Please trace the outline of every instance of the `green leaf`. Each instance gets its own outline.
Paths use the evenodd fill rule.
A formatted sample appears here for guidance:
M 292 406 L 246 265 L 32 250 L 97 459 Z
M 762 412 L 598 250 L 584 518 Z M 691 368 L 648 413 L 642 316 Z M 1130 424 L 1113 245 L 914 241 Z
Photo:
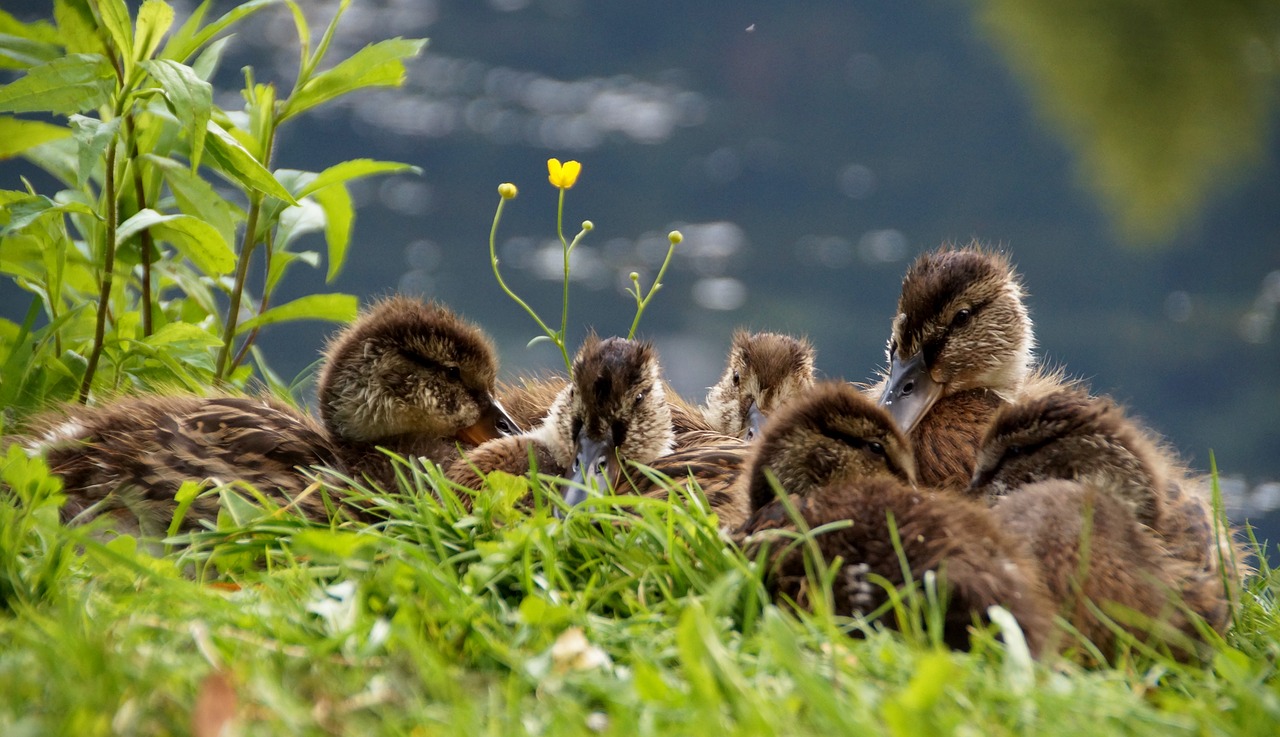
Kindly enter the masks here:
M 46 63 L 62 56 L 62 49 L 55 44 L 0 32 L 0 67 L 15 68 L 24 68 Z
M 221 345 L 221 339 L 200 326 L 191 323 L 181 322 L 173 322 L 163 326 L 150 336 L 143 339 L 144 342 L 152 346 L 160 346 L 178 343 L 195 343 L 209 347 Z
M 244 218 L 231 204 L 221 197 L 210 183 L 179 162 L 146 153 L 143 158 L 161 170 L 180 209 L 185 213 L 197 216 L 216 228 L 226 243 L 234 243 L 236 223 Z
M 197 31 L 196 27 L 206 11 L 210 2 L 206 0 L 193 15 L 173 36 L 162 54 L 163 58 L 184 62 L 193 54 L 220 33 L 240 20 L 279 0 L 254 0 L 240 4 L 213 22 Z
M 294 205 L 298 202 L 232 135 L 211 120 L 207 125 L 207 131 L 212 135 L 207 138 L 208 152 L 222 171 L 232 177 L 244 187 L 256 190 Z
M 128 8 L 123 0 L 98 0 L 97 5 L 102 22 L 112 39 L 116 48 L 128 63 L 133 59 L 133 46 L 132 25 Z
M 315 192 L 313 197 L 323 210 L 325 215 L 325 234 L 327 246 L 328 267 L 325 282 L 332 282 L 340 272 L 344 265 L 351 237 L 353 220 L 355 215 L 353 202 L 345 186 L 334 185 Z
M 81 188 L 86 183 L 120 128 L 121 118 L 116 118 L 104 124 L 100 119 L 78 115 L 73 115 L 68 118 L 78 146 L 78 160 L 76 186 Z
M 12 202 L 3 211 L 9 219 L 0 233 L 6 235 L 25 229 L 42 216 L 59 213 L 68 213 L 72 212 L 96 216 L 92 208 L 78 202 L 58 203 L 42 195 L 36 195 Z
M 67 114 L 89 111 L 109 102 L 114 88 L 114 73 L 107 59 L 99 54 L 73 54 L 30 69 L 24 76 L 0 88 L 0 112 L 48 112 L 58 114 Z
M 348 322 L 354 319 L 358 310 L 358 300 L 354 295 L 342 294 L 318 294 L 305 296 L 282 305 L 270 309 L 258 316 L 240 324 L 237 329 L 238 334 L 262 326 L 281 322 L 301 320 L 320 320 L 338 322 Z
M 202 155 L 213 104 L 212 86 L 198 76 L 194 69 L 171 60 L 142 61 L 140 65 L 160 83 L 170 108 L 187 130 L 191 141 L 191 167 L 193 171 L 198 168 Z
M 0 116 L 0 160 L 11 158 L 34 146 L 50 141 L 64 138 L 70 135 L 71 131 L 64 127 L 37 121 L 20 120 L 7 116 Z
M 117 242 L 121 243 L 145 229 L 150 228 L 153 237 L 170 243 L 207 275 L 214 276 L 229 273 L 235 266 L 235 255 L 230 246 L 213 226 L 193 216 L 184 214 L 166 215 L 150 209 L 143 209 L 122 223 L 117 230 Z
M 301 199 L 299 205 L 285 208 L 279 213 L 274 248 L 278 251 L 284 251 L 299 235 L 320 230 L 325 226 L 325 212 L 313 198 Z
M 377 545 L 379 540 L 377 536 L 338 531 L 314 529 L 303 529 L 292 536 L 292 543 L 297 552 L 304 553 L 320 561 L 341 563 L 357 559 L 371 560 L 374 553 L 371 547 Z
M 191 65 L 198 78 L 208 81 L 212 78 L 220 62 L 222 53 L 232 37 L 225 37 L 208 45 L 206 49 L 198 55 Z
M 409 172 L 421 174 L 421 168 L 400 162 L 380 161 L 369 159 L 355 159 L 337 164 L 324 170 L 294 194 L 299 198 L 307 196 L 332 185 L 371 176 Z
M 416 57 L 428 42 L 424 39 L 403 39 L 397 38 L 370 44 L 330 69 L 317 75 L 308 82 L 289 99 L 281 116 L 282 120 L 352 91 L 373 86 L 399 86 L 403 81 L 405 72 L 403 59 Z
M 84 53 L 99 53 L 102 49 L 102 43 L 97 33 L 97 22 L 87 0 L 55 0 L 53 7 L 54 16 L 57 33 L 57 43 L 61 44 L 67 54 Z
M 150 58 L 159 46 L 162 38 L 172 25 L 174 18 L 174 9 L 162 0 L 144 0 L 139 10 L 136 23 L 135 40 L 137 45 L 135 51 L 135 60 L 142 61 Z

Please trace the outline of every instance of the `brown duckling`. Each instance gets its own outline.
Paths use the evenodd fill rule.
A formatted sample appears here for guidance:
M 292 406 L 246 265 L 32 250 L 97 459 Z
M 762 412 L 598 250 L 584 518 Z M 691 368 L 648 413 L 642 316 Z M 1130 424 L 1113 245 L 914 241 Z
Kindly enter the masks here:
M 1202 485 L 1189 477 L 1178 459 L 1129 418 L 1113 401 L 1076 390 L 1062 390 L 1007 407 L 998 412 L 983 442 L 971 488 L 972 494 L 992 500 L 998 518 L 1029 541 L 1056 599 L 1067 608 L 1070 621 L 1100 644 L 1110 644 L 1113 633 L 1082 607 L 1081 596 L 1103 608 L 1120 607 L 1194 636 L 1194 627 L 1183 611 L 1183 605 L 1221 632 L 1228 624 L 1230 592 L 1224 589 L 1220 565 L 1227 565 L 1229 582 L 1238 582 L 1244 571 L 1244 552 L 1236 546 L 1232 532 L 1216 524 Z M 1092 522 L 1086 534 L 1082 521 L 1087 513 Z M 1080 557 L 1087 557 L 1088 571 L 1080 571 Z M 1145 627 L 1131 630 L 1145 636 Z
M 700 411 L 713 430 L 724 435 L 751 440 L 758 434 L 766 418 L 778 409 L 785 401 L 802 393 L 814 385 L 814 349 L 809 341 L 782 334 L 765 332 L 750 333 L 741 330 L 734 333 L 725 371 L 719 381 L 709 390 L 705 404 Z
M 997 408 L 1020 397 L 1031 385 L 1042 391 L 1061 382 L 1062 376 L 1034 368 L 1032 353 L 1034 344 L 1032 323 L 1024 304 L 1021 280 L 1003 254 L 972 246 L 958 249 L 947 247 L 920 256 L 907 270 L 888 347 L 889 375 L 871 390 L 913 441 L 923 485 L 964 490 L 972 475 L 974 459 L 985 428 Z
M 846 615 L 869 614 L 890 599 L 880 582 L 896 588 L 906 585 L 904 565 L 914 582 L 921 582 L 929 572 L 944 571 L 949 593 L 943 636 L 952 647 L 968 647 L 968 627 L 975 619 L 986 620 L 989 607 L 1000 604 L 1019 621 L 1032 652 L 1041 653 L 1051 631 L 1052 609 L 1034 564 L 1018 539 L 1005 534 L 982 503 L 949 491 L 925 491 L 914 488 L 915 464 L 909 440 L 898 429 L 888 414 L 848 384 L 824 384 L 783 408 L 767 426 L 753 456 L 747 478 L 753 514 L 738 532 L 750 550 L 760 543 L 766 530 L 799 530 L 774 490 L 774 478 L 808 529 L 848 520 L 853 524 L 823 532 L 813 540 L 826 562 L 841 561 L 833 586 L 835 612 Z M 811 603 L 803 546 L 792 546 L 771 554 L 770 590 L 805 607 Z M 890 516 L 901 543 L 901 560 L 892 540 Z
M 33 450 L 45 453 L 52 470 L 62 477 L 68 500 L 63 516 L 80 519 L 103 511 L 137 518 L 141 528 L 150 532 L 166 530 L 175 507 L 174 494 L 185 480 L 218 483 L 245 480 L 269 496 L 294 501 L 302 512 L 317 519 L 326 517 L 325 503 L 318 495 L 303 493 L 313 483 L 299 468 L 319 465 L 393 489 L 394 471 L 390 460 L 378 447 L 403 455 L 420 455 L 439 462 L 457 455 L 457 444 L 473 445 L 511 430 L 511 422 L 492 399 L 497 359 L 484 333 L 443 306 L 395 296 L 377 303 L 329 342 L 317 390 L 324 425 L 283 403 L 269 398 L 173 396 L 132 397 L 96 407 L 70 406 L 37 421 Z M 183 522 L 186 528 L 216 517 L 219 506 L 215 497 L 198 498 Z

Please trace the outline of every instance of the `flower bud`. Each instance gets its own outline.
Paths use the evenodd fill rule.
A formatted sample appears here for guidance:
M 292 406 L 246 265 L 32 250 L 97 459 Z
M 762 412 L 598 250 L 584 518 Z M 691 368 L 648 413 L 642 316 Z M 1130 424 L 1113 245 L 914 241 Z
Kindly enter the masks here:
M 517 187 L 513 183 L 507 182 L 499 185 L 498 192 L 503 199 L 511 199 L 516 197 L 518 193 Z
M 673 245 L 677 245 L 683 241 L 683 236 L 681 232 L 677 230 L 673 230 L 668 234 L 668 238 L 669 242 Z
M 581 229 L 585 232 L 589 232 L 593 230 L 594 226 L 593 222 L 589 220 L 584 220 L 581 225 Z

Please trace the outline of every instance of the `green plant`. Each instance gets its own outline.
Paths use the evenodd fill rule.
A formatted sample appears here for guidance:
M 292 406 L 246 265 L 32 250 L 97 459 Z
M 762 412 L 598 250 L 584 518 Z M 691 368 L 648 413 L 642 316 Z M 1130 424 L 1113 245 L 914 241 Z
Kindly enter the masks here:
M 580 231 L 570 240 L 566 239 L 563 227 L 565 192 L 575 185 L 581 171 L 581 164 L 576 161 L 561 162 L 553 158 L 548 160 L 549 182 L 559 190 L 556 224 L 557 236 L 562 246 L 563 264 L 563 291 L 560 327 L 555 331 L 545 323 L 531 306 L 510 289 L 501 275 L 496 249 L 496 235 L 506 201 L 516 197 L 519 191 L 513 183 L 502 183 L 498 188 L 500 198 L 490 231 L 489 248 L 491 267 L 501 289 L 533 318 L 543 333 L 529 342 L 530 346 L 545 340 L 553 343 L 560 352 L 568 373 L 572 374 L 572 365 L 566 342 L 568 318 L 571 254 L 587 233 L 595 229 L 591 220 L 583 221 Z M 636 313 L 627 336 L 628 340 L 634 338 L 641 317 L 653 296 L 662 286 L 661 281 L 673 257 L 675 246 L 684 239 L 680 231 L 672 231 L 668 236 L 669 248 L 653 284 L 642 298 L 639 283 L 639 273 L 631 272 L 632 287 L 627 290 L 636 299 Z
M 355 296 L 321 293 L 274 306 L 271 295 L 294 263 L 320 264 L 319 253 L 292 250 L 301 234 L 324 230 L 328 280 L 337 276 L 346 258 L 355 213 L 345 184 L 360 177 L 414 171 L 409 165 L 361 159 L 343 162 L 319 172 L 270 169 L 280 127 L 312 109 L 362 88 L 400 85 L 405 73 L 403 61 L 420 53 L 426 40 L 392 39 L 374 43 L 324 69 L 333 37 L 350 0 L 345 0 L 313 49 L 310 28 L 299 4 L 286 0 L 300 40 L 299 72 L 286 96 L 246 68 L 241 114 L 214 105 L 211 79 L 229 40 L 229 31 L 273 2 L 253 0 L 208 23 L 206 0 L 176 29 L 173 9 L 163 0 L 144 0 L 133 19 L 124 0 L 55 0 L 53 22 L 22 23 L 0 10 L 0 63 L 22 74 L 0 89 L 0 113 L 34 114 L 46 120 L 0 116 L 0 157 L 23 156 L 51 175 L 64 188 L 48 196 L 24 180 L 22 190 L 0 190 L 0 272 L 34 296 L 22 322 L 0 320 L 0 404 L 24 413 L 54 399 L 88 400 L 95 393 L 178 384 L 197 391 L 215 382 L 243 386 L 253 372 L 245 361 L 252 352 L 265 379 L 277 383 L 253 345 L 262 326 L 301 319 L 348 320 L 357 312 Z M 254 257 L 260 251 L 263 282 L 256 298 L 247 284 Z M 253 317 L 240 319 L 247 306 Z

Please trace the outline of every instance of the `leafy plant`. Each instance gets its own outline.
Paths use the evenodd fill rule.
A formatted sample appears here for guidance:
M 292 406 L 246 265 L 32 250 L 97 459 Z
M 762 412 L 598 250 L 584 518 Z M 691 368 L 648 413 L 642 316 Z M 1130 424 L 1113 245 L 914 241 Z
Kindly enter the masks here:
M 350 0 L 343 1 L 313 49 L 310 28 L 299 4 L 286 0 L 300 41 L 298 74 L 286 96 L 245 69 L 244 110 L 227 111 L 214 104 L 211 80 L 235 27 L 273 2 L 252 0 L 207 23 L 210 0 L 205 0 L 176 28 L 174 9 L 162 0 L 145 0 L 132 18 L 124 0 L 55 0 L 53 22 L 22 23 L 0 10 L 0 63 L 23 74 L 0 89 L 0 113 L 31 114 L 38 118 L 0 117 L 0 157 L 22 156 L 50 174 L 63 188 L 49 196 L 24 180 L 22 190 L 0 190 L 0 271 L 33 296 L 22 323 L 0 320 L 0 402 L 22 413 L 52 400 L 175 383 L 197 390 L 215 382 L 243 386 L 253 372 L 245 362 L 252 352 L 266 379 L 274 378 L 254 350 L 254 340 L 265 325 L 303 319 L 348 320 L 355 316 L 357 299 L 346 294 L 317 294 L 275 306 L 271 296 L 294 263 L 320 264 L 319 253 L 293 250 L 301 234 L 324 230 L 328 279 L 336 278 L 346 260 L 354 214 L 346 184 L 357 178 L 416 170 L 406 164 L 358 159 L 317 172 L 271 169 L 277 137 L 282 125 L 338 97 L 368 87 L 400 85 L 405 73 L 403 61 L 420 53 L 426 40 L 392 39 L 374 43 L 324 69 L 332 40 Z M 263 282 L 256 297 L 248 285 L 251 266 L 260 251 Z

